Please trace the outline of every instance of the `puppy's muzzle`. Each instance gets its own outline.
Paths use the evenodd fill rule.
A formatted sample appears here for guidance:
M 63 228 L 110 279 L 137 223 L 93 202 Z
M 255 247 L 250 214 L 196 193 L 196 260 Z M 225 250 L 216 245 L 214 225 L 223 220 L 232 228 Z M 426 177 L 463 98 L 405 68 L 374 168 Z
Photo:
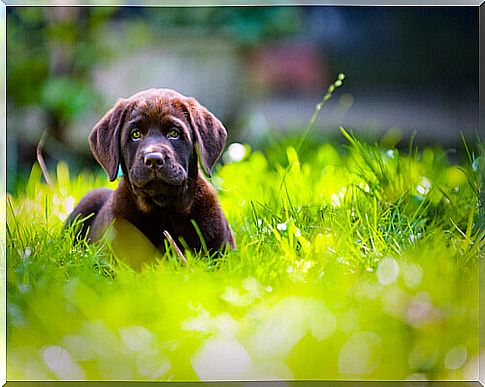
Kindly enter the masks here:
M 145 154 L 143 158 L 144 164 L 151 169 L 156 171 L 157 170 L 161 169 L 165 162 L 165 155 L 160 152 L 151 152 L 146 154 Z

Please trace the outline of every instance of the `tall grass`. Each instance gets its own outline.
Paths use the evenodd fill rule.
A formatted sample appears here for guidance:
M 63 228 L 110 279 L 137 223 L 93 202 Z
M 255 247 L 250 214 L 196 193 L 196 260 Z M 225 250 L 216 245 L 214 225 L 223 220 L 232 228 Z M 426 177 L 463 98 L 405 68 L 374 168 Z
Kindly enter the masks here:
M 212 180 L 236 236 L 238 248 L 215 260 L 200 254 L 187 256 L 189 262 L 184 266 L 170 250 L 138 273 L 117 259 L 106 240 L 94 245 L 73 243 L 73 231 L 63 231 L 63 222 L 75 203 L 92 187 L 116 186 L 90 171 L 71 177 L 67 165 L 59 163 L 52 188 L 41 182 L 40 168 L 35 164 L 23 191 L 7 196 L 8 379 L 139 379 L 144 380 L 305 379 L 476 379 L 478 346 L 478 261 L 483 258 L 484 233 L 479 224 L 479 194 L 482 184 L 475 156 L 470 152 L 468 160 L 460 165 L 450 164 L 443 149 L 431 148 L 404 153 L 365 142 L 342 129 L 347 145 L 338 149 L 328 143 L 320 144 L 307 162 L 299 161 L 306 148 L 296 139 L 278 159 L 247 148 L 244 159 L 221 166 Z

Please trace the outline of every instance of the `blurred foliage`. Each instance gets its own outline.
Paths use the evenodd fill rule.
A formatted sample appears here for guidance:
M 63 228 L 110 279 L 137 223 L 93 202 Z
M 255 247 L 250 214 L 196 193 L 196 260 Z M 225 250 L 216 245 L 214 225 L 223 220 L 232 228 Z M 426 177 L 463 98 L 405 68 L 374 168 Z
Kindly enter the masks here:
M 167 8 L 155 10 L 150 9 L 144 14 L 150 22 L 159 27 L 161 32 L 167 29 L 178 29 L 182 28 L 198 32 L 204 35 L 221 34 L 226 36 L 241 45 L 247 47 L 251 47 L 264 41 L 287 36 L 296 32 L 301 28 L 302 21 L 302 9 L 297 7 L 195 7 L 189 8 L 179 7 L 177 8 Z
M 123 32 L 127 35 L 120 41 L 137 47 L 162 37 L 173 36 L 182 30 L 202 37 L 215 34 L 231 39 L 240 47 L 250 47 L 269 39 L 285 36 L 299 29 L 299 9 L 292 7 L 167 7 L 158 8 L 127 7 L 9 7 L 7 14 L 8 25 L 7 38 L 7 92 L 10 109 L 17 109 L 17 115 L 24 108 L 37 108 L 46 120 L 42 123 L 60 143 L 66 143 L 66 131 L 72 128 L 72 124 L 85 113 L 103 104 L 102 98 L 94 85 L 93 72 L 100 63 L 111 59 L 116 55 L 112 43 L 113 38 L 120 39 L 109 26 L 125 21 L 129 28 Z
M 97 63 L 111 56 L 102 38 L 103 27 L 111 21 L 124 19 L 141 22 L 152 27 L 154 31 L 164 34 L 167 29 L 173 30 L 184 29 L 202 31 L 206 34 L 220 33 L 225 34 L 240 44 L 249 45 L 259 43 L 263 40 L 284 36 L 294 32 L 298 29 L 300 21 L 298 16 L 300 12 L 297 7 L 210 7 L 142 8 L 92 7 L 10 7 L 8 13 L 8 46 L 7 67 L 9 100 L 19 105 L 28 105 L 37 104 L 67 119 L 71 119 L 85 110 L 95 96 L 91 83 L 91 73 Z
M 10 7 L 7 14 L 8 25 L 7 36 L 7 91 L 9 102 L 19 106 L 40 106 L 48 115 L 48 121 L 53 132 L 62 138 L 62 132 L 65 126 L 100 100 L 92 84 L 92 71 L 98 62 L 109 56 L 99 37 L 100 31 L 114 12 L 114 8 L 98 7 Z
M 218 260 L 188 253 L 189 264 L 183 266 L 170 251 L 137 273 L 114 257 L 108 239 L 94 245 L 72 244 L 72 231 L 62 232 L 62 223 L 75 204 L 90 188 L 117 185 L 88 170 L 73 178 L 65 164 L 58 164 L 54 188 L 41 183 L 40 169 L 34 165 L 28 184 L 15 197 L 7 195 L 8 275 L 8 379 L 139 379 L 146 380 L 251 379 L 414 379 L 425 380 L 474 379 L 478 365 L 478 260 L 483 259 L 484 233 L 477 223 L 478 193 L 482 186 L 474 155 L 460 165 L 450 165 L 443 150 L 427 148 L 421 151 L 411 147 L 409 154 L 363 142 L 344 131 L 347 148 L 321 143 L 305 161 L 295 143 L 267 150 L 271 157 L 241 144 L 230 144 L 224 156 L 226 163 L 212 179 L 236 236 L 238 248 Z

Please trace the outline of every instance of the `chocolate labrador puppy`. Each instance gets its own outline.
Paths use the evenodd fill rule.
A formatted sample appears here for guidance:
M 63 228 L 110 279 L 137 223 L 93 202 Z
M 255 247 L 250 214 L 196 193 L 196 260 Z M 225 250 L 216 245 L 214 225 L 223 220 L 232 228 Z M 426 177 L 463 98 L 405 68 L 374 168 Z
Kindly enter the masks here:
M 80 236 L 86 236 L 92 242 L 100 239 L 110 225 L 116 226 L 127 222 L 138 230 L 157 248 L 163 250 L 165 236 L 171 236 L 180 249 L 189 248 L 195 250 L 205 248 L 210 251 L 223 250 L 227 247 L 235 248 L 235 238 L 219 204 L 216 192 L 204 177 L 199 168 L 199 162 L 206 175 L 210 176 L 211 169 L 222 153 L 227 135 L 225 128 L 217 118 L 195 100 L 168 89 L 150 89 L 138 93 L 127 99 L 120 99 L 93 128 L 89 136 L 90 147 L 96 159 L 107 172 L 112 182 L 117 178 L 119 165 L 123 174 L 116 190 L 96 189 L 85 195 L 69 216 L 68 225 L 78 218 L 91 216 L 81 223 Z

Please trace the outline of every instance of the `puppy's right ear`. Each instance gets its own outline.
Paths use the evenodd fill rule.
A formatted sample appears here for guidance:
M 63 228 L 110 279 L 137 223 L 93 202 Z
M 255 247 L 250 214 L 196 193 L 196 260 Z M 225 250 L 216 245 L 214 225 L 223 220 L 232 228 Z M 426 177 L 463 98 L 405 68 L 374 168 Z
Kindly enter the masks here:
M 125 120 L 127 109 L 127 101 L 120 98 L 113 108 L 108 111 L 98 123 L 94 126 L 89 135 L 89 144 L 92 152 L 98 163 L 102 166 L 109 176 L 110 181 L 114 181 L 117 177 L 120 158 L 120 132 Z

